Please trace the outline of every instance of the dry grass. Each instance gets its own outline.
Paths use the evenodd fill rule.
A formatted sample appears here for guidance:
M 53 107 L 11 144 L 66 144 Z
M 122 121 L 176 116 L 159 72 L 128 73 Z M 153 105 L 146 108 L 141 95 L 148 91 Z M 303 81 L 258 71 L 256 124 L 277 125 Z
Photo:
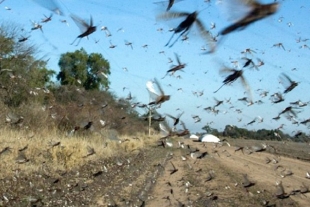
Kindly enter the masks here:
M 89 91 L 79 90 L 75 87 L 59 87 L 47 94 L 41 92 L 36 96 L 26 94 L 30 100 L 25 101 L 14 107 L 8 105 L 3 102 L 0 103 L 0 126 L 2 130 L 0 132 L 0 178 L 10 177 L 18 172 L 29 174 L 35 172 L 47 172 L 51 173 L 61 171 L 69 171 L 83 166 L 88 162 L 93 162 L 118 155 L 124 155 L 144 147 L 155 141 L 155 137 L 149 138 L 143 133 L 147 133 L 147 123 L 141 120 L 131 107 L 129 102 L 123 101 L 119 101 L 112 93 L 101 91 Z M 84 128 L 88 123 L 92 123 L 90 128 Z M 21 158 L 25 159 L 24 163 Z
M 47 170 L 51 173 L 59 170 L 64 171 L 80 167 L 90 160 L 94 161 L 98 159 L 110 157 L 116 155 L 129 153 L 155 142 L 156 137 L 150 138 L 142 134 L 138 134 L 135 139 L 128 136 L 122 136 L 117 140 L 109 139 L 109 133 L 94 133 L 90 136 L 74 136 L 70 137 L 58 133 L 56 129 L 52 130 L 48 129 L 37 132 L 30 131 L 25 130 L 19 131 L 6 128 L 0 131 L 0 152 L 4 150 L 0 156 L 0 167 L 1 169 L 0 178 L 3 178 L 12 175 L 17 169 L 27 174 L 37 171 Z M 28 162 L 22 163 L 17 163 L 17 157 L 22 153 L 28 160 Z M 95 154 L 88 156 L 90 148 L 94 148 Z M 26 147 L 27 145 L 27 149 L 21 150 Z

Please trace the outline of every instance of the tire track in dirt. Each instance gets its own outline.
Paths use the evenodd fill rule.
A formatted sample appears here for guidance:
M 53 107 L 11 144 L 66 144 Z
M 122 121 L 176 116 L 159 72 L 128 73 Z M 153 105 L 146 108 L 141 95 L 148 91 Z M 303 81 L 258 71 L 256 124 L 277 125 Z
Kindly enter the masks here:
M 240 152 L 234 152 L 234 148 L 224 146 L 221 150 L 227 150 L 232 156 L 222 156 L 222 159 L 218 159 L 220 163 L 226 166 L 234 171 L 248 174 L 256 183 L 265 185 L 265 190 L 271 191 L 271 193 L 274 193 L 276 189 L 275 185 L 277 181 L 282 181 L 286 193 L 299 189 L 304 183 L 308 188 L 310 185 L 309 179 L 304 178 L 306 173 L 310 168 L 310 163 L 286 157 L 276 155 L 264 152 L 260 152 L 254 153 L 247 155 Z M 297 202 L 300 206 L 308 206 L 310 202 L 310 198 L 299 194 L 290 196 L 293 200 Z M 276 156 L 279 162 L 275 164 L 270 163 L 268 164 L 265 163 L 265 158 L 267 157 L 271 158 Z M 285 177 L 281 176 L 283 172 L 287 170 L 291 170 L 293 174 Z M 279 169 L 275 167 L 280 166 Z
M 247 155 L 240 152 L 234 152 L 234 147 L 222 146 L 215 148 L 213 144 L 205 144 L 186 139 L 184 139 L 185 146 L 187 143 L 193 148 L 197 148 L 202 152 L 207 151 L 209 154 L 203 159 L 196 161 L 191 158 L 187 149 L 180 149 L 173 148 L 167 149 L 174 155 L 167 162 L 164 170 L 157 179 L 146 203 L 146 206 L 154 207 L 161 206 L 218 206 L 222 207 L 231 206 L 263 206 L 263 202 L 266 201 L 277 206 L 307 206 L 310 202 L 309 193 L 305 195 L 298 194 L 289 196 L 290 198 L 282 200 L 276 198 L 275 194 L 276 188 L 276 181 L 282 181 L 284 188 L 287 193 L 300 188 L 303 183 L 310 187 L 309 180 L 304 177 L 306 171 L 310 169 L 310 163 L 294 159 L 263 152 Z M 242 185 L 243 174 L 247 174 L 250 181 L 255 182 L 255 186 L 245 189 Z M 284 168 L 292 170 L 293 175 L 287 176 L 283 178 L 280 173 Z M 270 163 L 266 165 L 265 160 L 266 157 L 279 159 L 279 163 L 275 164 Z M 169 175 L 172 168 L 171 161 L 178 170 L 175 174 Z M 206 181 L 209 173 L 211 172 L 213 179 L 210 181 Z M 181 155 L 187 155 L 187 160 L 182 162 Z M 280 165 L 284 167 L 275 170 L 275 165 Z M 211 152 L 217 149 L 218 155 Z M 167 185 L 168 181 L 171 185 Z
M 185 202 L 186 192 L 185 193 L 186 188 L 185 183 L 187 182 L 184 178 L 186 169 L 190 167 L 186 162 L 180 162 L 181 158 L 180 156 L 181 152 L 179 150 L 175 150 L 171 149 L 169 153 L 171 154 L 171 158 L 166 162 L 165 169 L 157 180 L 147 203 L 147 206 L 177 206 L 179 202 Z M 172 174 L 171 175 L 173 168 L 173 164 L 178 171 Z
M 118 179 L 111 182 L 111 187 L 105 188 L 100 194 L 96 196 L 97 206 L 107 206 L 109 198 L 112 198 L 118 206 L 143 206 L 152 207 L 179 206 L 198 207 L 202 206 L 215 207 L 233 207 L 231 206 L 253 207 L 268 206 L 263 203 L 268 201 L 270 206 L 274 205 L 286 207 L 308 206 L 310 193 L 304 194 L 297 193 L 284 200 L 276 198 L 275 194 L 277 181 L 282 181 L 284 188 L 287 193 L 300 188 L 303 183 L 307 186 L 310 186 L 310 180 L 305 178 L 305 174 L 310 168 L 310 163 L 304 162 L 299 160 L 263 152 L 248 154 L 243 154 L 239 151 L 235 152 L 234 147 L 224 146 L 207 143 L 194 142 L 189 139 L 184 139 L 176 138 L 172 147 L 163 148 L 156 145 L 135 155 L 136 159 L 131 159 L 131 163 L 118 172 Z M 184 142 L 184 146 L 190 145 L 191 150 L 198 148 L 200 152 L 207 152 L 207 155 L 201 159 L 193 159 L 190 155 L 190 151 L 187 147 L 183 148 L 178 147 L 177 141 Z M 255 185 L 247 188 L 243 187 L 243 174 L 247 174 L 250 181 L 255 183 Z M 271 163 L 265 164 L 265 157 L 276 158 L 280 162 L 275 164 Z M 281 177 L 281 170 L 288 169 L 292 170 L 293 174 L 285 177 Z M 281 168 L 275 169 L 276 165 L 281 165 Z M 174 167 L 178 170 L 172 174 Z M 186 157 L 186 160 L 182 160 L 181 156 Z

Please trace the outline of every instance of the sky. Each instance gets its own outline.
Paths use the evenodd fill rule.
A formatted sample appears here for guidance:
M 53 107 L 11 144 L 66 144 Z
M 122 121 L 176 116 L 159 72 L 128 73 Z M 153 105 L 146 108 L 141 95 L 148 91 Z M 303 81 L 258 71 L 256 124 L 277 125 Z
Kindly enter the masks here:
M 59 6 L 64 15 L 53 14 L 52 21 L 43 24 L 43 33 L 39 30 L 31 30 L 33 22 L 39 22 L 53 12 L 38 4 L 44 0 L 6 0 L 0 4 L 0 17 L 3 22 L 11 22 L 23 28 L 21 35 L 29 38 L 28 43 L 37 45 L 39 49 L 38 58 L 48 59 L 48 67 L 59 73 L 58 62 L 61 54 L 74 51 L 83 47 L 87 53 L 101 53 L 110 63 L 110 91 L 120 98 L 126 97 L 130 91 L 135 100 L 144 103 L 149 103 L 149 94 L 146 88 L 146 82 L 157 78 L 166 95 L 171 95 L 170 100 L 162 104 L 158 112 L 164 115 L 166 113 L 176 116 L 184 111 L 181 119 L 192 133 L 203 131 L 202 127 L 208 124 L 212 127 L 221 131 L 229 124 L 246 128 L 250 130 L 267 129 L 275 129 L 284 124 L 282 130 L 287 133 L 293 135 L 300 130 L 309 135 L 309 129 L 303 124 L 294 124 L 283 115 L 277 121 L 271 118 L 277 117 L 279 113 L 295 101 L 309 102 L 307 106 L 295 108 L 297 115 L 296 120 L 300 122 L 310 118 L 310 98 L 309 92 L 310 86 L 308 78 L 310 74 L 310 43 L 307 39 L 310 33 L 309 17 L 310 9 L 310 0 L 279 0 L 279 9 L 275 14 L 254 23 L 241 30 L 236 31 L 224 36 L 219 36 L 215 52 L 211 54 L 204 54 L 202 48 L 209 48 L 207 43 L 200 35 L 195 25 L 191 28 L 188 35 L 188 40 L 183 41 L 179 39 L 172 48 L 165 45 L 173 33 L 169 30 L 176 27 L 183 21 L 184 17 L 167 20 L 156 18 L 164 12 L 168 1 L 114 0 L 54 0 Z M 198 10 L 198 17 L 205 27 L 215 36 L 223 29 L 244 16 L 249 9 L 241 3 L 235 4 L 238 0 L 182 0 L 175 3 L 170 11 L 191 13 Z M 223 67 L 241 69 L 245 62 L 244 57 L 251 58 L 257 65 L 260 59 L 265 63 L 257 70 L 248 68 L 244 69 L 244 77 L 248 83 L 253 97 L 254 104 L 250 106 L 238 99 L 248 96 L 239 79 L 232 84 L 223 86 L 218 92 L 214 93 L 222 84 L 228 73 L 219 73 Z M 69 15 L 73 14 L 87 21 L 92 17 L 97 30 L 87 38 L 83 38 L 78 45 L 69 45 L 81 32 Z M 277 104 L 272 103 L 270 96 L 277 92 L 283 93 L 285 89 L 279 78 L 283 72 L 294 81 L 298 82 L 298 86 L 288 93 L 284 95 L 285 101 Z M 183 71 L 178 71 L 172 76 L 168 75 L 163 79 L 172 64 L 176 64 L 175 53 L 179 56 L 180 62 L 187 64 Z M 203 109 L 217 104 L 215 100 L 225 100 L 222 105 L 215 108 L 220 111 L 217 115 Z M 246 125 L 258 116 L 264 121 Z M 107 27 L 111 34 L 108 38 L 101 27 Z M 193 115 L 198 115 L 202 121 L 195 123 Z M 258 2 L 265 4 L 275 2 L 272 0 L 263 0 Z M 259 96 L 262 91 L 267 91 L 268 95 L 264 97 Z M 133 47 L 125 45 L 126 41 L 131 42 Z M 251 53 L 243 53 L 247 49 L 251 49 Z M 196 96 L 197 92 L 203 92 L 202 96 Z M 173 59 L 173 63 L 169 63 L 169 58 Z M 112 43 L 116 48 L 109 48 Z M 284 47 L 278 47 L 280 42 Z M 238 61 L 239 65 L 231 63 Z M 172 124 L 173 120 L 166 118 Z M 211 29 L 211 24 L 216 27 Z M 67 23 L 60 21 L 65 19 Z M 149 45 L 146 49 L 143 45 Z M 264 103 L 258 104 L 258 100 Z

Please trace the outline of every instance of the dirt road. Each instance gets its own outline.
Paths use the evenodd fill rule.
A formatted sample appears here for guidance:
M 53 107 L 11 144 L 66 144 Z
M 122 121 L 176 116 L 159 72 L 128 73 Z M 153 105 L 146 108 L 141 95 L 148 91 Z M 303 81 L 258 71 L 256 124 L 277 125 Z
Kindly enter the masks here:
M 310 206 L 310 192 L 305 192 L 310 185 L 310 179 L 305 178 L 306 172 L 310 170 L 310 163 L 296 159 L 290 158 L 267 152 L 251 152 L 247 149 L 236 151 L 235 146 L 206 144 L 187 139 L 171 139 L 173 147 L 166 147 L 154 145 L 149 147 L 107 158 L 98 156 L 86 158 L 86 164 L 75 169 L 54 172 L 43 166 L 34 173 L 24 175 L 22 168 L 14 170 L 11 176 L 0 180 L 0 206 L 124 206 L 128 207 L 141 206 L 154 207 L 177 206 L 211 206 L 225 207 L 240 206 L 244 207 L 267 206 L 298 206 L 305 207 Z M 282 183 L 284 191 L 282 197 L 288 197 L 284 199 L 277 198 L 277 188 L 276 183 Z M 31 161 L 21 165 L 25 168 L 31 167 Z M 180 146 L 178 142 L 184 142 Z
M 310 170 L 310 163 L 305 162 L 290 158 L 264 152 L 259 152 L 249 153 L 249 151 L 235 151 L 236 147 L 230 147 L 225 144 L 221 146 L 209 143 L 205 144 L 188 140 L 184 140 L 184 145 L 189 145 L 193 151 L 196 147 L 201 152 L 208 152 L 206 156 L 200 159 L 192 159 L 187 149 L 170 150 L 173 156 L 165 166 L 165 170 L 157 180 L 156 184 L 151 194 L 151 198 L 146 202 L 147 206 L 250 206 L 271 206 L 274 204 L 277 206 L 310 206 L 310 193 L 303 194 L 299 192 L 302 186 L 309 188 L 310 184 L 310 180 L 305 178 L 306 172 Z M 293 194 L 285 199 L 278 199 L 276 196 L 277 187 L 275 182 L 282 182 L 283 187 L 286 194 Z M 243 187 L 245 173 L 253 186 L 247 188 Z M 171 175 L 169 170 L 173 169 L 172 164 L 179 170 Z M 187 160 L 182 160 L 181 156 L 187 157 Z M 266 160 L 271 160 L 267 165 Z

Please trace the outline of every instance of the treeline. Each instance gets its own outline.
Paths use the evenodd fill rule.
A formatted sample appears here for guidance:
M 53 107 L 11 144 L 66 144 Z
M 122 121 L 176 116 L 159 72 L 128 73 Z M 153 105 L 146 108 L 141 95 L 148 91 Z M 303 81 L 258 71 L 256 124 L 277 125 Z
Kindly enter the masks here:
M 284 133 L 280 130 L 276 129 L 274 130 L 260 129 L 256 131 L 250 131 L 244 128 L 239 128 L 236 126 L 230 125 L 226 125 L 224 131 L 220 133 L 218 131 L 217 135 L 220 135 L 225 137 L 238 138 L 252 139 L 261 140 L 276 140 L 278 141 L 289 140 L 297 142 L 305 142 L 309 141 L 309 139 L 307 135 L 301 132 L 300 133 L 296 133 L 293 137 L 289 135 Z
M 306 134 L 302 132 L 296 132 L 293 137 L 287 134 L 286 134 L 280 130 L 276 129 L 269 130 L 265 129 L 260 129 L 255 131 L 253 130 L 248 130 L 245 128 L 240 128 L 236 126 L 232 125 L 226 125 L 224 130 L 222 131 L 218 131 L 217 129 L 213 128 L 208 125 L 207 125 L 202 128 L 202 129 L 209 133 L 219 137 L 228 137 L 236 139 L 243 138 L 241 139 L 246 139 L 267 140 L 276 140 L 278 141 L 289 140 L 297 142 L 309 142 L 309 136 Z

